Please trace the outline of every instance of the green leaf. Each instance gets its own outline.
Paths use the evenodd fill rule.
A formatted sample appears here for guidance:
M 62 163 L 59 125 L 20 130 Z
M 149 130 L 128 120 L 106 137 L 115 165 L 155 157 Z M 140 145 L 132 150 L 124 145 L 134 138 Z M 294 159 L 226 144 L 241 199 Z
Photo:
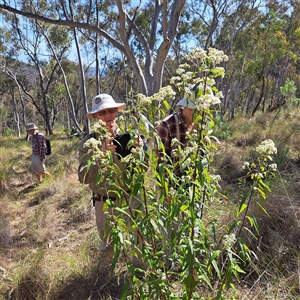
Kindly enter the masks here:
M 256 202 L 257 204 L 263 211 L 266 215 L 270 216 L 264 207 L 258 202 Z
M 210 263 L 213 265 L 214 269 L 215 270 L 217 274 L 219 279 L 221 279 L 221 273 L 216 259 L 220 256 L 221 251 L 219 250 L 216 251 L 215 250 L 209 260 L 209 264 Z
M 249 222 L 251 227 L 253 227 L 253 221 L 252 217 L 248 216 L 245 217 L 247 218 Z
M 257 187 L 256 190 L 257 191 L 260 193 L 264 200 L 265 198 L 266 200 L 266 194 L 265 193 L 261 188 Z
M 239 221 L 235 221 L 229 228 L 228 233 L 229 235 L 234 229 L 238 227 L 238 225 L 242 222 L 238 220 Z
M 247 206 L 244 202 L 239 208 L 239 209 L 236 215 L 238 217 L 247 207 Z
M 121 292 L 120 300 L 126 300 L 127 298 L 129 288 L 130 289 L 129 285 L 130 281 L 128 280 L 126 280 L 124 285 L 122 289 L 122 294 Z
M 248 219 L 251 219 L 251 223 L 252 225 L 250 226 L 254 227 L 258 235 L 259 233 L 259 226 L 258 226 L 256 218 L 251 214 L 249 214 Z
M 169 102 L 167 100 L 163 100 L 163 102 L 162 102 L 164 105 L 166 109 L 167 110 L 171 109 L 170 108 Z
M 232 267 L 234 270 L 240 273 L 246 274 L 246 272 L 240 268 L 241 267 L 237 264 L 233 264 Z
M 236 215 L 238 217 L 245 208 L 244 206 L 247 199 L 248 199 L 249 193 L 249 192 L 245 194 L 242 199 L 240 203 L 240 205 Z
M 199 281 L 203 280 L 203 281 L 207 283 L 207 284 L 211 289 L 213 288 L 209 278 L 205 271 L 203 269 L 203 272 L 201 272 L 201 275 L 198 275 Z

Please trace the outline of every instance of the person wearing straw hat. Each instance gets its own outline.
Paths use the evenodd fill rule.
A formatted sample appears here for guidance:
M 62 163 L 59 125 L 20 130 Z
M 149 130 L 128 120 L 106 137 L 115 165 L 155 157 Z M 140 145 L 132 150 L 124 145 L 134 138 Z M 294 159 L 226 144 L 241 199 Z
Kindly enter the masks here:
M 92 155 L 91 150 L 87 143 L 90 138 L 101 140 L 101 150 L 105 152 L 109 150 L 112 154 L 113 163 L 117 165 L 118 169 L 122 171 L 121 176 L 125 176 L 126 163 L 121 160 L 117 152 L 118 146 L 112 142 L 112 139 L 116 139 L 120 134 L 120 130 L 116 122 L 117 114 L 125 109 L 126 105 L 125 103 L 117 103 L 109 94 L 100 94 L 92 99 L 92 109 L 85 115 L 89 119 L 95 119 L 99 121 L 99 124 L 105 124 L 106 129 L 111 138 L 107 138 L 103 142 L 103 137 L 97 132 L 85 136 L 82 140 L 79 146 L 79 157 L 78 178 L 81 183 L 88 184 L 93 193 L 93 202 L 95 209 L 96 223 L 99 236 L 101 241 L 99 250 L 104 252 L 111 243 L 110 236 L 111 229 L 107 221 L 108 215 L 104 210 L 104 205 L 106 200 L 114 201 L 116 207 L 121 205 L 125 201 L 125 205 L 129 204 L 132 212 L 136 208 L 141 206 L 142 203 L 140 199 L 129 194 L 126 187 L 121 185 L 122 192 L 117 195 L 117 194 L 112 191 L 113 187 L 105 180 L 102 182 L 98 182 L 99 166 L 97 163 L 91 163 Z M 137 267 L 142 268 L 143 264 L 139 258 L 134 257 L 132 260 L 133 264 Z M 116 182 L 118 182 L 122 185 L 122 178 L 116 178 Z M 143 145 L 143 140 L 139 141 L 139 145 Z M 110 209 L 109 214 L 113 213 Z
M 36 176 L 37 180 L 38 183 L 42 183 L 43 179 L 43 176 L 51 176 L 51 175 L 46 169 L 45 164 L 47 148 L 45 136 L 40 132 L 38 130 L 37 126 L 33 123 L 29 123 L 26 126 L 27 135 L 32 136 L 32 169 Z

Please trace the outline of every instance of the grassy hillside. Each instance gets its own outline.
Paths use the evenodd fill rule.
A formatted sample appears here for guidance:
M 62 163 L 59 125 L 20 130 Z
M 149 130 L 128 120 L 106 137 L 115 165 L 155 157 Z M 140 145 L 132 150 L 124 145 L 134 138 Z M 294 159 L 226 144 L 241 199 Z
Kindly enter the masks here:
M 99 243 L 89 189 L 77 181 L 77 156 L 78 138 L 65 139 L 58 133 L 52 137 L 52 155 L 47 158 L 46 167 L 52 176 L 36 187 L 30 168 L 31 144 L 14 136 L 0 138 L 0 197 L 1 201 L 0 220 L 0 299 L 120 299 L 120 293 L 125 281 L 126 273 L 119 269 L 119 274 L 110 274 L 110 265 L 113 253 L 109 250 L 103 254 L 98 251 Z M 278 149 L 276 160 L 278 167 L 277 177 L 269 180 L 268 184 L 271 189 L 262 205 L 268 214 L 253 206 L 252 211 L 257 217 L 260 233 L 257 238 L 249 239 L 248 243 L 258 254 L 253 266 L 246 267 L 246 273 L 237 284 L 238 290 L 228 292 L 228 299 L 300 299 L 300 156 L 300 124 L 297 118 L 300 112 L 298 108 L 280 112 L 276 118 L 272 115 L 259 115 L 252 119 L 239 117 L 228 123 L 217 122 L 216 134 L 220 141 L 217 145 L 213 166 L 222 177 L 221 183 L 226 205 L 213 216 L 224 219 L 224 224 L 234 217 L 233 212 L 248 184 L 241 166 L 253 157 L 255 148 L 262 140 L 273 139 Z M 208 295 L 203 294 L 203 299 L 210 299 Z

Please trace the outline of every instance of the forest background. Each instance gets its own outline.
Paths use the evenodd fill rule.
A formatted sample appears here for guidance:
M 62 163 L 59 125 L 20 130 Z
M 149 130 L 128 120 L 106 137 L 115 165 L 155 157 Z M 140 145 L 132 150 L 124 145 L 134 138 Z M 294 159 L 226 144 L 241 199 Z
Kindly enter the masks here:
M 297 87 L 299 83 L 299 8 L 298 1 L 218 1 L 166 1 L 142 2 L 134 7 L 130 1 L 103 2 L 75 4 L 71 2 L 63 4 L 21 3 L 16 7 L 10 6 L 4 1 L 0 4 L 1 14 L 1 94 L 1 132 L 16 130 L 18 135 L 27 121 L 35 121 L 51 134 L 56 127 L 62 126 L 69 129 L 74 126 L 80 132 L 84 125 L 89 128 L 85 115 L 88 108 L 87 100 L 100 93 L 109 93 L 118 101 L 124 101 L 131 106 L 130 99 L 138 93 L 150 96 L 158 92 L 161 87 L 167 85 L 185 55 L 195 46 L 205 50 L 212 47 L 223 51 L 230 59 L 222 64 L 225 70 L 226 76 L 217 82 L 217 86 L 224 96 L 220 113 L 221 120 L 231 121 L 237 112 L 251 117 L 258 111 L 268 112 L 280 109 L 286 102 L 286 97 L 295 102 L 299 97 Z M 76 61 L 67 59 L 71 53 L 74 58 L 74 44 L 77 57 Z M 173 109 L 174 103 L 169 105 Z
M 3 144 L 5 136 L 24 137 L 24 125 L 32 120 L 49 135 L 55 135 L 55 131 L 64 137 L 84 129 L 90 131 L 90 125 L 85 115 L 92 97 L 99 93 L 109 93 L 118 101 L 125 101 L 129 107 L 137 106 L 136 95 L 140 93 L 150 97 L 159 92 L 160 88 L 167 85 L 186 55 L 195 46 L 206 50 L 212 47 L 223 51 L 230 58 L 221 65 L 225 71 L 225 76 L 217 80 L 216 86 L 224 95 L 216 120 L 219 140 L 229 138 L 229 127 L 236 120 L 260 120 L 255 131 L 263 131 L 267 122 L 272 129 L 280 117 L 280 112 L 288 108 L 295 112 L 299 102 L 299 62 L 300 6 L 297 1 L 184 1 L 120 1 L 116 0 L 84 3 L 62 2 L 22 2 L 15 6 L 1 0 L 1 65 L 2 71 L 0 79 L 1 91 L 0 122 Z M 233 164 L 228 163 L 232 180 L 240 176 L 234 172 Z M 171 112 L 180 96 L 165 109 L 165 115 Z M 147 115 L 153 123 L 164 115 Z M 249 140 L 242 138 L 237 143 L 249 146 Z M 69 60 L 70 52 L 73 56 L 75 44 L 76 60 Z M 297 147 L 291 158 L 297 159 Z M 296 238 L 296 248 L 300 241 Z

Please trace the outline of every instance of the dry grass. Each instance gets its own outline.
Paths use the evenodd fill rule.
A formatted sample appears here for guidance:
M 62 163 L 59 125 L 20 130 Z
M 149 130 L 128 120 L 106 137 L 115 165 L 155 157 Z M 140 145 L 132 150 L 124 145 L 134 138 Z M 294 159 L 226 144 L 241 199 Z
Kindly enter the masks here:
M 299 160 L 300 128 L 298 120 L 299 109 L 294 109 L 290 111 L 282 111 L 277 119 L 273 120 L 274 115 L 261 114 L 251 119 L 240 117 L 236 118 L 228 127 L 232 134 L 226 141 L 219 144 L 219 149 L 215 156 L 214 166 L 223 179 L 222 185 L 224 194 L 228 197 L 229 208 L 235 209 L 231 204 L 240 200 L 243 191 L 247 186 L 247 181 L 241 181 L 247 176 L 240 168 L 245 161 L 250 161 L 254 156 L 255 147 L 264 139 L 272 139 L 279 150 L 275 160 L 279 168 L 277 178 L 272 178 L 266 183 L 271 187 L 271 192 L 267 194 L 266 201 L 258 197 L 254 200 L 260 203 L 269 214 L 265 214 L 256 204 L 250 209 L 256 215 L 260 230 L 258 240 L 244 236 L 251 249 L 257 249 L 257 259 L 245 278 L 243 278 L 244 288 L 251 290 L 252 296 L 241 296 L 240 299 L 299 299 L 300 295 L 300 195 L 300 165 Z M 224 219 L 225 224 L 229 219 Z
M 116 285 L 116 278 L 108 276 L 110 263 L 107 257 L 111 257 L 113 253 L 106 253 L 103 260 L 98 251 L 98 239 L 89 189 L 77 182 L 77 152 L 78 140 L 66 140 L 52 139 L 53 149 L 53 154 L 48 157 L 46 165 L 53 177 L 45 180 L 39 187 L 34 185 L 35 179 L 30 170 L 30 145 L 21 139 L 11 138 L 3 138 L 1 150 L 1 183 L 0 187 L 1 199 L 0 226 L 0 299 L 99 299 L 99 290 L 105 295 L 110 286 Z M 100 289 L 96 284 L 100 279 L 108 282 Z
M 53 177 L 44 181 L 40 186 L 34 186 L 34 178 L 30 170 L 30 145 L 25 140 L 12 137 L 1 138 L 0 153 L 0 193 L 1 199 L 0 222 L 0 299 L 22 300 L 45 299 L 51 300 L 64 299 L 119 299 L 127 274 L 120 270 L 121 274 L 110 274 L 110 266 L 113 253 L 111 249 L 102 254 L 97 250 L 99 243 L 89 189 L 77 182 L 77 152 L 78 140 L 59 139 L 57 135 L 52 138 L 53 154 L 48 157 L 46 165 Z M 257 260 L 240 283 L 236 283 L 237 291 L 228 293 L 227 299 L 299 299 L 300 258 L 299 253 L 300 239 L 300 163 L 299 156 L 300 128 L 295 117 L 298 111 L 280 115 L 270 128 L 272 116 L 266 117 L 260 116 L 256 119 L 237 118 L 230 123 L 229 129 L 232 133 L 231 137 L 221 143 L 215 157 L 214 167 L 223 179 L 222 186 L 226 197 L 216 207 L 218 211 L 213 217 L 223 220 L 225 225 L 229 223 L 235 206 L 248 182 L 243 187 L 237 180 L 245 175 L 240 168 L 243 162 L 252 157 L 254 148 L 265 138 L 273 138 L 278 148 L 277 162 L 280 167 L 280 176 L 269 183 L 272 190 L 264 204 L 269 215 L 253 210 L 257 214 L 261 232 L 260 238 L 249 240 L 249 245 L 259 250 Z

